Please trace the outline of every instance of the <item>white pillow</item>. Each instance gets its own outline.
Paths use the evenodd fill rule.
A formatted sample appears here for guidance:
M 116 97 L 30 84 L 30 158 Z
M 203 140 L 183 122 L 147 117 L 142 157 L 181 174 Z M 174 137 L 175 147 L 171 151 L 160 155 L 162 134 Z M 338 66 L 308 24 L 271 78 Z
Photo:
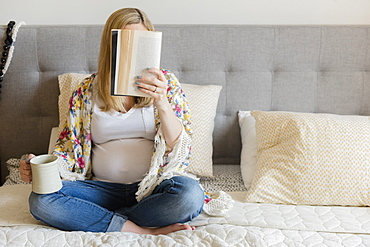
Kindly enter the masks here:
M 256 136 L 255 121 L 254 117 L 250 113 L 250 111 L 239 111 L 238 114 L 239 123 L 241 136 L 242 146 L 241 157 L 241 161 L 240 163 L 242 176 L 244 184 L 247 189 L 250 187 L 254 175 L 256 170 L 257 156 L 257 143 Z
M 212 137 L 214 126 L 214 120 L 220 92 L 223 86 L 213 85 L 203 85 L 205 86 L 191 84 L 181 83 L 183 89 L 188 100 L 192 117 L 193 140 L 192 143 L 193 148 L 191 156 L 190 164 L 187 170 L 189 172 L 199 176 L 213 176 L 213 163 L 212 158 L 213 150 Z M 69 107 L 69 100 L 73 92 L 81 81 L 82 80 L 91 74 L 67 73 L 58 76 L 60 92 L 59 99 L 59 129 L 61 129 L 65 121 Z

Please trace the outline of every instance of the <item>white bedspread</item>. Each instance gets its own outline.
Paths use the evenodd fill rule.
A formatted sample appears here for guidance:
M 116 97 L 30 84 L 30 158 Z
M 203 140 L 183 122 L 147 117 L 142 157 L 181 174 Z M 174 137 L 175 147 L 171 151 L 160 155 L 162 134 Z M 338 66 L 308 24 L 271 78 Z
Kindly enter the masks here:
M 29 212 L 27 199 L 32 187 L 28 185 L 0 186 L 0 246 L 146 246 L 290 246 L 370 246 L 370 208 L 350 207 L 300 206 L 242 203 L 245 192 L 230 192 L 236 202 L 234 206 L 226 217 L 212 217 L 202 214 L 189 224 L 197 227 L 195 231 L 181 231 L 165 235 L 155 236 L 116 232 L 112 233 L 66 232 L 44 225 L 32 217 Z

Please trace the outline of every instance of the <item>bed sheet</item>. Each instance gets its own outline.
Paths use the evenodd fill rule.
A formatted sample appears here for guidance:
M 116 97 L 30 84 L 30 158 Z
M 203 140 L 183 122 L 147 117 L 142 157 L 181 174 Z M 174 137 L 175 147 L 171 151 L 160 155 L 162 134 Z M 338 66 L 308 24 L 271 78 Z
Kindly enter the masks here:
M 165 235 L 156 236 L 114 232 L 114 233 L 70 232 L 63 231 L 47 226 L 36 220 L 29 214 L 27 199 L 31 189 L 31 185 L 12 185 L 0 187 L 0 246 L 138 246 L 370 246 L 370 209 L 363 207 L 296 206 L 248 203 L 242 202 L 246 191 L 238 192 L 228 192 L 235 200 L 234 206 L 225 217 L 210 217 L 203 213 L 188 224 L 196 226 L 196 230 L 181 231 Z

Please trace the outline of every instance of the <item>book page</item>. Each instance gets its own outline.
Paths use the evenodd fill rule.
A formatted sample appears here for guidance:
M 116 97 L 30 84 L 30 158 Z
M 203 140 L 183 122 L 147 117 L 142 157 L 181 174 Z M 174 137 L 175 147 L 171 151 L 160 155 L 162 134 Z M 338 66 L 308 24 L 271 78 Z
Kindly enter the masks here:
M 131 64 L 131 68 L 130 83 L 133 87 L 129 87 L 128 92 L 130 94 L 138 94 L 142 96 L 149 96 L 145 94 L 138 91 L 137 86 L 135 83 L 135 77 L 139 75 L 144 76 L 155 76 L 151 73 L 147 72 L 147 68 L 159 68 L 160 64 L 162 36 L 162 32 L 157 32 L 139 31 L 135 37 L 133 48 L 133 59 Z

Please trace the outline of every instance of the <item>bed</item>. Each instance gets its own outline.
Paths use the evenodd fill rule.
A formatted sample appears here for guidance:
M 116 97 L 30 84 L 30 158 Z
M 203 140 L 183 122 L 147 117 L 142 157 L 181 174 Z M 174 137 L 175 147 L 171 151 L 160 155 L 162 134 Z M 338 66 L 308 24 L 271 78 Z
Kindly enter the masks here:
M 184 231 L 158 236 L 118 233 L 64 232 L 41 223 L 30 216 L 27 200 L 32 185 L 20 182 L 16 167 L 23 155 L 32 152 L 38 154 L 48 153 L 62 121 L 69 92 L 80 78 L 95 72 L 102 26 L 32 26 L 24 25 L 19 28 L 10 65 L 4 77 L 0 97 L 0 140 L 1 180 L 4 185 L 0 189 L 0 246 L 370 246 L 370 144 L 369 140 L 370 90 L 370 26 L 350 26 L 298 25 L 290 26 L 256 25 L 157 25 L 156 29 L 163 32 L 163 48 L 161 66 L 174 72 L 182 83 L 193 112 L 194 146 L 192 160 L 188 170 L 198 176 L 206 191 L 217 193 L 222 190 L 233 198 L 233 206 L 221 215 L 213 216 L 203 213 L 188 224 L 197 227 L 192 231 Z M 4 40 L 5 30 L 4 26 L 0 31 L 0 40 Z

